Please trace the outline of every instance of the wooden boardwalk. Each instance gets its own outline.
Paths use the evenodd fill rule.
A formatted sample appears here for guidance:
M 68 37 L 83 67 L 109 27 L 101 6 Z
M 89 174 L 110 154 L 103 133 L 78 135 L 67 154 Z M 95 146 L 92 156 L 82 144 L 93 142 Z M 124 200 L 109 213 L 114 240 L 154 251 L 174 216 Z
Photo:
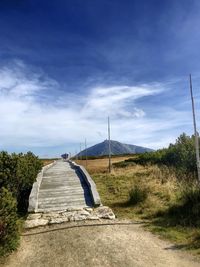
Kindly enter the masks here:
M 56 164 L 44 172 L 42 180 L 39 191 L 38 200 L 38 212 L 42 212 L 55 211 L 65 210 L 71 208 L 80 208 L 89 207 L 93 206 L 92 196 L 88 187 L 85 181 L 82 177 L 76 170 L 72 168 L 68 162 L 58 161 Z

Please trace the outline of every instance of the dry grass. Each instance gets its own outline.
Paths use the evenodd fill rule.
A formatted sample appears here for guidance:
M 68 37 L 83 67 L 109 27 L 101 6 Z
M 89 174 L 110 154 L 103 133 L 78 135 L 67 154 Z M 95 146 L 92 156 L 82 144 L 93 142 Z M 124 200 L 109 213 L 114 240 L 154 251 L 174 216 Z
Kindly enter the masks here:
M 54 160 L 52 159 L 41 159 L 41 160 L 43 164 L 43 166 L 45 166 L 49 164 L 54 162 Z
M 163 176 L 164 171 L 162 171 L 156 166 L 146 166 L 137 165 L 133 166 L 130 166 L 126 168 L 114 168 L 110 174 L 103 172 L 93 173 L 92 176 L 96 184 L 102 199 L 103 204 L 111 206 L 115 212 L 118 217 L 123 218 L 143 218 L 149 216 L 153 216 L 158 210 L 162 210 L 169 206 L 169 202 L 173 200 L 175 193 L 177 189 L 177 183 L 175 177 L 172 173 L 164 173 L 169 177 L 164 179 Z M 146 200 L 142 203 L 134 207 L 128 205 L 131 189 L 136 185 L 142 188 L 146 188 L 148 192 L 148 196 Z
M 111 173 L 109 174 L 107 170 L 108 161 L 105 159 L 96 159 L 94 160 L 89 160 L 88 163 L 87 169 L 91 175 L 96 184 L 103 204 L 111 207 L 118 218 L 125 218 L 137 220 L 141 220 L 147 224 L 148 229 L 158 234 L 162 237 L 171 240 L 186 249 L 191 249 L 195 254 L 200 253 L 200 232 L 199 228 L 189 227 L 183 227 L 178 224 L 173 226 L 170 225 L 163 215 L 172 206 L 176 204 L 177 196 L 180 192 L 180 184 L 177 180 L 174 171 L 166 167 L 161 168 L 155 165 L 143 166 L 140 165 L 130 166 L 123 168 L 113 168 Z M 131 205 L 130 200 L 130 192 L 134 187 L 136 185 L 142 189 L 146 189 L 148 193 L 146 198 L 141 202 L 136 205 Z M 115 158 L 115 163 L 123 159 L 121 158 Z M 80 160 L 78 164 L 83 164 Z M 128 158 L 126 156 L 123 160 Z
M 104 173 L 108 172 L 108 158 L 103 158 L 101 159 L 97 159 L 87 160 L 87 162 L 86 164 L 86 160 L 75 160 L 76 163 L 81 165 L 85 167 L 88 171 L 90 174 L 99 173 Z M 123 156 L 121 157 L 113 157 L 111 160 L 112 163 L 120 162 L 125 160 L 131 157 L 129 156 Z
M 85 166 L 88 171 L 93 178 L 96 184 L 102 200 L 103 204 L 112 207 L 118 217 L 123 218 L 139 218 L 141 219 L 153 216 L 155 213 L 166 209 L 175 198 L 178 185 L 174 172 L 172 170 L 163 167 L 162 169 L 155 165 L 144 166 L 140 165 L 129 166 L 124 168 L 114 167 L 109 175 L 108 170 L 108 159 L 95 159 L 87 161 L 87 167 L 85 160 L 77 160 L 76 162 L 81 165 Z M 129 206 L 130 191 L 134 188 L 135 185 L 148 190 L 148 198 L 142 203 L 133 207 Z M 124 157 L 112 158 L 112 163 L 119 162 L 127 159 L 130 157 Z

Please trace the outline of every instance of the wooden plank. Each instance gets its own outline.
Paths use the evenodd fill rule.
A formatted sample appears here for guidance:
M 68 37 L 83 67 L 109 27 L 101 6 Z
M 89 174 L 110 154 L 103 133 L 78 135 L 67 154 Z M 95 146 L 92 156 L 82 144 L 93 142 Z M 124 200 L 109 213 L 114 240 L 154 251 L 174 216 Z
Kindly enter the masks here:
M 43 212 L 51 210 L 61 210 L 69 208 L 76 208 L 92 206 L 92 197 L 89 190 L 88 186 L 82 177 L 72 168 L 68 162 L 58 161 L 53 167 L 44 172 L 43 178 L 41 184 L 39 192 L 38 201 L 38 211 Z

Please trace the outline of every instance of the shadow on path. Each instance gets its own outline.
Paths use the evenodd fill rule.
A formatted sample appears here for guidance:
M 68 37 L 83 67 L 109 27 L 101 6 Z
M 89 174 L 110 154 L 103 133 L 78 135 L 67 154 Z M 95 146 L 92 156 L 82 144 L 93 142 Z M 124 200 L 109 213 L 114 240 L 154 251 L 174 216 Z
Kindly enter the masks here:
M 84 192 L 85 201 L 87 205 L 87 206 L 92 207 L 94 206 L 93 199 L 91 194 L 90 189 L 82 174 L 81 174 L 79 170 L 71 164 L 70 163 L 70 167 L 74 170 L 75 170 L 75 172 L 77 176 L 78 177 L 82 188 Z
M 112 223 L 103 223 L 87 224 L 68 226 L 62 227 L 51 229 L 40 231 L 32 233 L 29 233 L 21 234 L 21 236 L 28 236 L 37 235 L 45 233 L 58 231 L 68 229 L 78 228 L 89 227 L 97 227 L 108 226 L 119 225 L 123 226 L 132 225 L 141 225 L 144 223 L 138 222 L 116 222 Z

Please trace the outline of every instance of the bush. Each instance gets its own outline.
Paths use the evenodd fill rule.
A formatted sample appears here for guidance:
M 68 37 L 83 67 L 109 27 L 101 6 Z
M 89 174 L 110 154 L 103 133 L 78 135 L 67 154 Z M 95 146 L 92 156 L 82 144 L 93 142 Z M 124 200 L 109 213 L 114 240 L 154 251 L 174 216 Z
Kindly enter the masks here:
M 177 176 L 181 179 L 187 175 L 189 177 L 197 178 L 197 171 L 195 153 L 195 141 L 194 136 L 188 136 L 184 133 L 177 138 L 175 144 L 170 144 L 168 148 L 158 150 L 154 152 L 147 152 L 143 154 L 140 154 L 138 157 L 127 160 L 124 162 L 131 162 L 131 161 L 141 165 L 152 164 L 165 165 L 169 167 L 174 167 L 176 171 Z
M 18 158 L 16 154 L 10 155 L 7 152 L 3 151 L 1 152 L 0 153 L 0 188 L 4 187 L 8 189 L 10 191 L 16 196 L 17 196 L 18 187 L 18 180 L 16 177 L 17 168 L 17 164 Z
M 185 184 L 187 185 L 182 185 L 182 186 L 177 196 L 175 201 L 167 211 L 165 215 L 170 220 L 170 224 L 174 225 L 191 226 L 200 226 L 200 188 L 198 184 Z
M 19 240 L 19 223 L 17 215 L 17 208 L 16 201 L 8 190 L 4 188 L 3 187 L 0 191 L 0 256 L 1 256 L 8 252 L 13 250 L 17 247 Z
M 148 195 L 148 193 L 147 188 L 142 187 L 138 185 L 135 185 L 131 191 L 130 191 L 129 195 L 129 199 L 128 204 L 131 205 L 137 205 L 137 204 L 145 201 Z
M 115 167 L 120 168 L 124 168 L 132 166 L 135 166 L 137 164 L 134 162 L 129 162 L 125 160 L 125 161 L 113 163 L 112 165 Z
M 42 163 L 33 153 L 29 152 L 26 154 L 9 154 L 6 151 L 0 152 L 0 256 L 16 248 L 19 240 L 19 225 L 18 214 L 24 214 L 27 212 L 28 206 L 29 195 L 31 191 L 33 183 L 35 182 L 38 173 L 42 167 Z
M 19 184 L 19 186 L 17 194 L 17 204 L 18 212 L 20 212 L 24 213 L 27 211 L 28 207 L 28 202 L 33 183 L 35 182 L 37 175 L 41 169 L 42 167 L 42 163 L 33 153 L 29 152 L 27 154 L 19 156 L 17 162 L 17 167 L 16 174 Z
M 6 152 L 0 152 L 0 188 L 4 187 L 8 189 L 13 195 L 17 200 L 17 204 L 18 212 L 26 212 L 28 207 L 28 200 L 29 196 L 32 186 L 36 179 L 38 173 L 42 167 L 42 163 L 33 153 L 29 152 L 26 154 L 16 154 L 14 153 L 10 155 Z

